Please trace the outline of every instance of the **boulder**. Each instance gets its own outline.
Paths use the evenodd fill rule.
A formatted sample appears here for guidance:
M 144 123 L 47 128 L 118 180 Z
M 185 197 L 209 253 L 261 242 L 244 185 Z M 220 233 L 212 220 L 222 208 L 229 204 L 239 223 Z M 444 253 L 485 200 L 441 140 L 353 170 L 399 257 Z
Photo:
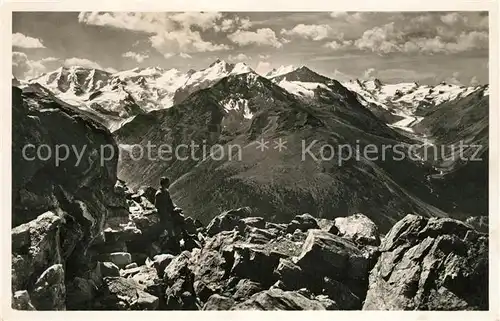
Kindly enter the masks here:
M 197 222 L 196 220 L 189 216 L 188 216 L 184 218 L 184 225 L 183 227 L 186 233 L 190 235 L 197 235 L 198 231 L 197 230 L 199 227 L 199 221 Z
M 196 248 L 198 248 L 198 249 L 202 247 L 202 245 L 197 235 L 195 234 L 185 234 L 183 238 L 180 241 L 180 245 L 181 251 L 191 251 Z
M 28 289 L 28 285 L 35 283 L 38 277 L 48 268 L 53 265 L 62 263 L 60 239 L 60 228 L 63 222 L 59 216 L 53 212 L 47 212 L 40 215 L 34 220 L 16 227 L 12 229 L 12 251 L 13 255 L 12 270 L 12 285 L 13 291 Z
M 212 236 L 223 231 L 231 231 L 235 229 L 238 230 L 243 231 L 246 225 L 242 220 L 241 214 L 239 210 L 235 210 L 231 211 L 226 211 L 212 219 L 212 221 L 208 224 L 207 229 L 207 235 Z
M 120 274 L 118 266 L 111 262 L 97 262 L 94 274 L 94 279 L 95 281 L 99 281 L 106 277 L 118 277 Z
M 165 298 L 165 307 L 169 310 L 196 310 L 200 309 L 200 305 L 196 297 L 194 286 L 194 275 L 191 269 L 191 263 L 192 255 L 190 252 L 184 251 L 172 260 L 170 264 L 166 267 L 165 272 L 163 277 L 166 285 Z
M 79 277 L 75 277 L 72 281 L 66 283 L 66 298 L 67 310 L 91 310 L 97 286 L 93 280 Z M 99 283 L 102 284 L 102 282 Z
M 466 223 L 470 225 L 479 232 L 484 233 L 488 233 L 489 231 L 489 222 L 488 224 L 489 219 L 488 216 L 476 216 L 474 217 L 469 217 L 466 219 Z
M 285 284 L 280 280 L 276 281 L 269 289 L 274 289 L 287 290 L 287 288 Z
M 230 273 L 240 278 L 246 278 L 260 283 L 264 286 L 268 287 L 274 283 L 277 279 L 274 273 L 275 268 L 278 266 L 281 255 L 275 252 L 269 252 L 251 244 L 240 244 L 234 246 L 233 250 L 234 252 L 234 262 Z
M 39 278 L 35 284 L 31 296 L 34 307 L 38 310 L 65 310 L 66 308 L 65 302 L 66 298 L 66 291 L 63 266 L 59 263 L 48 268 Z
M 149 202 L 153 204 L 155 203 L 155 199 L 156 189 L 152 187 L 148 186 L 144 186 L 140 188 L 137 194 L 141 197 L 145 197 Z
M 141 271 L 142 265 L 141 267 L 137 267 L 129 269 L 121 269 L 120 271 L 120 275 L 121 277 L 130 278 L 137 274 Z
M 244 231 L 245 237 L 245 241 L 249 243 L 258 244 L 265 244 L 278 237 L 278 233 L 274 230 L 262 229 L 254 227 L 247 226 Z
M 265 229 L 266 228 L 266 224 L 265 220 L 261 217 L 247 217 L 242 219 L 245 225 L 261 229 Z
M 104 226 L 104 230 L 105 240 L 104 244 L 98 244 L 98 251 L 105 253 L 113 250 L 113 248 L 124 249 L 121 251 L 126 251 L 127 248 L 125 242 L 133 241 L 134 240 L 141 236 L 142 232 L 130 218 L 127 211 L 124 210 L 125 213 L 114 213 L 118 216 L 108 217 Z
M 225 212 L 225 213 L 231 216 L 239 217 L 243 219 L 243 218 L 250 217 L 252 213 L 252 211 L 250 207 L 240 207 L 242 208 L 232 209 Z
M 12 297 L 12 309 L 21 310 L 35 310 L 34 306 L 32 305 L 29 293 L 25 290 L 21 290 L 15 292 Z
M 170 254 L 158 254 L 160 255 L 156 255 L 153 257 L 152 266 L 155 267 L 159 276 L 163 277 L 165 270 L 165 269 L 175 257 L 174 255 Z
M 142 290 L 156 297 L 163 298 L 165 291 L 165 285 L 162 279 L 158 276 L 157 271 L 154 267 L 140 266 L 137 272 L 129 276 L 133 280 L 137 283 Z M 163 304 L 162 300 L 160 300 L 160 304 Z
M 371 245 L 376 246 L 380 245 L 380 237 L 379 233 L 378 228 L 373 221 L 366 216 L 362 214 L 356 214 L 346 217 L 341 217 L 335 218 L 334 222 L 335 226 L 338 230 L 338 235 L 353 241 L 359 244 L 364 245 Z
M 314 297 L 314 300 L 319 302 L 320 304 L 324 306 L 326 310 L 344 310 L 339 308 L 336 302 L 330 299 L 328 296 L 324 295 L 319 295 Z
M 113 263 L 120 268 L 123 268 L 132 262 L 132 258 L 130 253 L 124 252 L 115 252 L 107 255 L 106 254 L 106 258 L 108 259 L 108 261 Z
M 341 310 L 360 310 L 362 306 L 362 303 L 359 297 L 352 292 L 347 286 L 335 280 L 326 277 L 323 281 L 323 289 L 322 293 L 335 302 L 336 309 Z
M 229 273 L 230 265 L 229 267 L 225 259 L 219 252 L 213 251 L 201 251 L 194 260 L 195 260 L 193 268 L 194 278 L 194 289 L 196 294 L 202 302 L 205 302 L 212 294 L 221 292 L 224 287 L 224 283 L 223 281 Z
M 178 279 L 184 277 L 190 269 L 190 262 L 192 255 L 189 251 L 185 251 L 180 254 L 171 260 L 171 261 L 165 269 L 163 277 L 168 284 L 172 284 Z
M 239 281 L 235 287 L 235 292 L 232 296 L 234 300 L 239 301 L 245 300 L 249 298 L 254 294 L 259 292 L 263 290 L 262 286 L 258 283 L 247 279 L 243 279 Z
M 212 237 L 207 238 L 204 245 L 203 250 L 213 250 L 221 252 L 228 251 L 232 251 L 234 245 L 245 241 L 242 235 L 237 231 L 232 230 L 230 231 L 223 231 L 217 234 Z
M 306 286 L 310 277 L 305 274 L 299 266 L 295 264 L 289 259 L 281 258 L 275 272 L 280 280 L 282 281 L 287 290 L 297 290 Z
M 319 228 L 326 231 L 331 233 L 330 230 L 331 228 L 335 226 L 335 222 L 333 220 L 322 218 L 318 218 L 317 221 Z M 331 234 L 335 234 L 337 233 L 333 233 Z
M 223 296 L 218 294 L 212 294 L 202 308 L 202 310 L 230 310 L 233 306 L 235 303 L 233 299 L 228 297 Z
M 361 296 L 366 289 L 366 285 L 369 271 L 369 261 L 365 254 L 352 242 L 345 239 L 322 230 L 309 230 L 307 238 L 303 245 L 301 254 L 295 259 L 295 263 L 308 275 L 313 278 L 318 276 L 329 277 L 334 280 L 341 282 L 350 288 L 353 293 Z
M 159 303 L 159 298 L 148 293 L 142 290 L 140 285 L 133 280 L 120 277 L 109 277 L 104 279 L 104 285 L 96 300 L 96 308 L 100 310 L 157 310 Z
M 381 254 L 375 266 L 370 274 L 369 287 L 363 309 L 368 310 L 488 310 L 488 237 L 477 232 L 469 225 L 459 221 L 447 218 L 426 218 L 414 215 L 408 215 L 393 227 L 383 240 L 380 248 Z
M 286 232 L 287 226 L 288 226 L 287 224 L 279 223 L 266 222 L 265 228 L 268 229 L 272 229 L 278 231 L 282 233 Z
M 289 233 L 293 233 L 297 229 L 304 232 L 308 231 L 310 229 L 319 229 L 319 226 L 315 218 L 311 215 L 307 213 L 299 215 L 298 215 L 288 224 L 287 228 L 287 232 Z
M 234 306 L 231 310 L 325 310 L 325 307 L 320 302 L 309 299 L 296 292 L 288 291 L 284 291 L 280 289 L 271 289 L 257 293 L 247 300 Z

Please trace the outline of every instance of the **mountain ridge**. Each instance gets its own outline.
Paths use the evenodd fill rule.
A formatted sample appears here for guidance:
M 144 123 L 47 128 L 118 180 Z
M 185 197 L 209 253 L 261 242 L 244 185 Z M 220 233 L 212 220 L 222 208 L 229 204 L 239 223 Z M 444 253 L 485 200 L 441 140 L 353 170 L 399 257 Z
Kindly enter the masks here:
M 114 131 L 137 115 L 154 110 L 168 108 L 182 101 L 193 92 L 213 85 L 222 78 L 235 74 L 256 72 L 243 62 L 232 64 L 218 58 L 207 67 L 198 71 L 192 70 L 185 73 L 173 68 L 168 70 L 158 67 L 135 68 L 114 73 L 80 66 L 62 67 L 33 79 L 26 81 L 13 80 L 17 85 L 24 86 L 31 83 L 38 83 L 50 90 L 59 98 L 84 110 L 95 113 L 101 118 L 112 117 L 107 127 Z M 339 82 L 326 76 L 321 75 L 305 66 L 282 66 L 267 73 L 264 77 L 279 83 L 288 91 L 308 99 L 312 97 L 317 88 L 327 86 L 333 82 L 345 87 L 357 95 L 359 102 L 388 123 L 394 123 L 396 127 L 405 129 L 408 122 L 420 109 L 441 104 L 447 101 L 471 94 L 481 88 L 488 88 L 489 86 L 464 87 L 442 83 L 434 86 L 412 83 L 386 84 L 378 79 L 368 80 L 353 80 L 346 82 Z

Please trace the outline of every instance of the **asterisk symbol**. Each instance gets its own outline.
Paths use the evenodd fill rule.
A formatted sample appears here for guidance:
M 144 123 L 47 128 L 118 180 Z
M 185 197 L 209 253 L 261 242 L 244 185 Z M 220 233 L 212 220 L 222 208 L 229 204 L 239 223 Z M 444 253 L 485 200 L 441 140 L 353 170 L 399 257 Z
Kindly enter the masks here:
M 278 141 L 275 140 L 274 142 L 275 144 L 274 149 L 278 149 L 279 153 L 280 152 L 287 149 L 286 145 L 287 141 L 283 140 L 282 141 L 282 137 L 281 139 L 280 137 Z
M 258 141 L 256 141 L 257 146 L 256 149 L 260 149 L 261 153 L 262 152 L 267 149 L 269 149 L 268 143 L 270 143 L 266 141 L 262 138 Z

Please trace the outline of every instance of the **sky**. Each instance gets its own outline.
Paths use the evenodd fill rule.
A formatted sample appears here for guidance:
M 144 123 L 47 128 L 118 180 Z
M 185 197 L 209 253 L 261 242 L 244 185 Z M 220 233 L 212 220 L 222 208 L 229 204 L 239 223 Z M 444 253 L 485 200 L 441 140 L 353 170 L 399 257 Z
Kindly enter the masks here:
M 112 72 L 140 67 L 176 68 L 183 71 L 205 68 L 218 58 L 231 62 L 244 62 L 261 74 L 283 65 L 307 66 L 319 73 L 340 81 L 377 78 L 386 83 L 411 82 L 434 84 L 444 81 L 464 85 L 488 84 L 488 12 L 167 12 L 13 12 L 12 43 L 13 75 L 20 79 L 29 79 L 62 66 L 78 65 L 106 70 Z

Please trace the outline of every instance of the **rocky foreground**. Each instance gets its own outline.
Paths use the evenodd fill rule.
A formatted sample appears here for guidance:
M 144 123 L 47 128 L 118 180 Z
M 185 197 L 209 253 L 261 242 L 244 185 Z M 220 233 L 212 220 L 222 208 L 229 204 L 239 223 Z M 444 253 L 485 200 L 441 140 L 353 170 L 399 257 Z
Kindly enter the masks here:
M 246 207 L 220 213 L 205 226 L 187 215 L 178 227 L 184 230 L 180 251 L 173 250 L 168 236 L 164 236 L 157 212 L 152 203 L 155 191 L 151 186 L 134 192 L 116 177 L 117 158 L 99 164 L 102 144 L 115 145 L 109 131 L 72 109 L 59 104 L 37 92 L 24 93 L 13 87 L 13 155 L 12 272 L 12 307 L 24 310 L 352 310 L 360 309 L 383 310 L 439 309 L 444 310 L 488 310 L 488 235 L 475 229 L 485 230 L 486 222 L 474 220 L 467 223 L 447 218 L 429 218 L 410 214 L 400 221 L 384 236 L 367 216 L 360 214 L 328 220 L 315 218 L 308 214 L 299 215 L 289 222 L 279 224 L 267 221 Z M 55 146 L 65 143 L 79 150 L 86 145 L 86 154 L 76 166 L 74 157 L 57 166 L 49 160 L 28 160 L 19 154 L 27 143 Z
M 187 232 L 181 241 L 182 253 L 174 253 L 169 250 L 167 241 L 158 228 L 159 220 L 149 198 L 152 194 L 148 189 L 134 195 L 118 184 L 117 191 L 124 193 L 131 210 L 130 216 L 117 219 L 105 229 L 105 241 L 95 246 L 88 255 L 92 264 L 78 276 L 69 280 L 65 274 L 66 263 L 61 255 L 64 249 L 63 220 L 53 212 L 44 213 L 34 220 L 12 229 L 14 258 L 22 262 L 23 270 L 13 265 L 13 307 L 17 309 L 56 310 L 72 309 L 85 310 L 353 310 L 361 309 L 372 310 L 472 310 L 488 308 L 488 240 L 486 235 L 478 232 L 470 225 L 451 219 L 425 218 L 410 214 L 395 225 L 382 240 L 374 223 L 362 214 L 331 220 L 317 219 L 307 214 L 299 215 L 288 224 L 274 224 L 252 215 L 248 207 L 221 213 L 205 227 L 186 216 L 185 221 Z M 32 280 L 34 267 L 46 269 Z

